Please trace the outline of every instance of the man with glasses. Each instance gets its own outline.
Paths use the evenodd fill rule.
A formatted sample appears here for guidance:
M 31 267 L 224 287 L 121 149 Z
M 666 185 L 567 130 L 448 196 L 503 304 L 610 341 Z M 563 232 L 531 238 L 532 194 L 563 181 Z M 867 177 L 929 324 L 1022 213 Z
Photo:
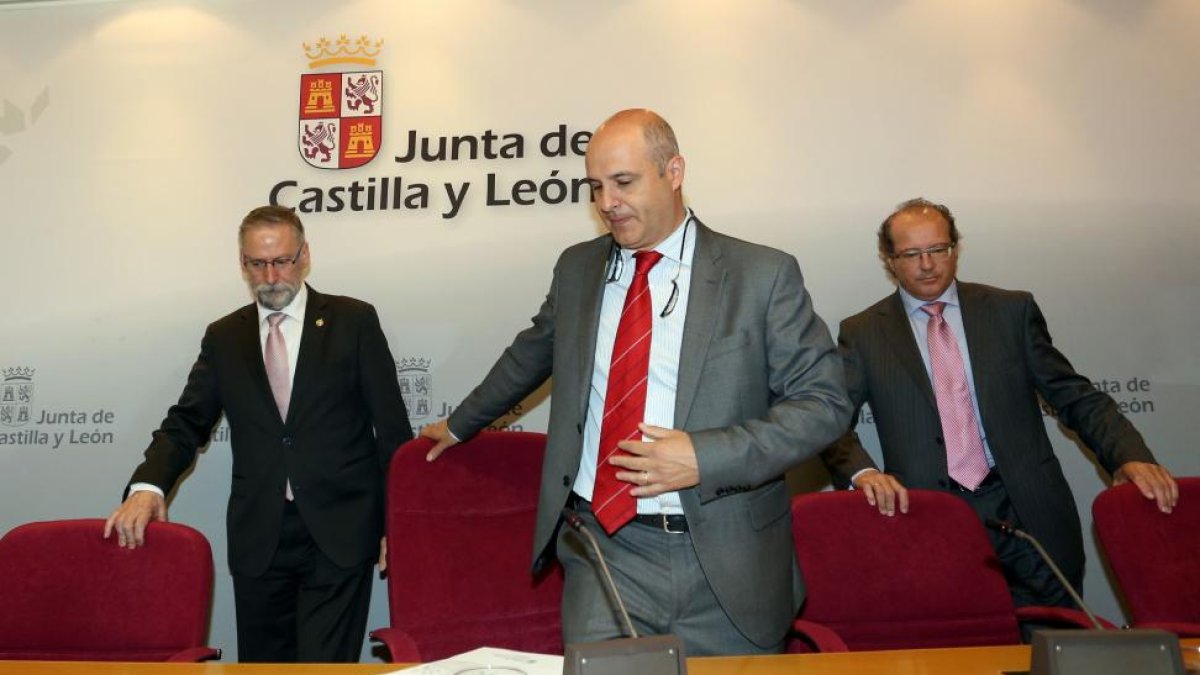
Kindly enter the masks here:
M 1168 471 L 1157 464 L 1143 439 L 1110 398 L 1077 373 L 1052 343 L 1046 323 L 1030 293 L 956 281 L 959 233 L 947 207 L 919 198 L 904 202 L 882 224 L 877 235 L 880 256 L 899 291 L 840 324 L 839 345 L 846 369 L 848 391 L 856 407 L 871 406 L 887 473 L 880 472 L 852 429 L 821 455 L 840 485 L 851 484 L 885 515 L 908 511 L 906 487 L 949 491 L 965 499 L 981 517 L 1008 521 L 1038 537 L 1078 591 L 1082 589 L 1084 557 L 1081 529 L 1075 502 L 1045 430 L 1038 395 L 1055 409 L 1059 421 L 1077 433 L 1117 483 L 1131 481 L 1163 511 L 1169 513 L 1178 499 L 1178 488 Z M 1070 606 L 1070 597 L 1028 543 L 989 531 L 1017 605 Z
M 412 437 L 391 354 L 373 306 L 356 299 L 319 293 L 304 283 L 311 261 L 302 223 L 290 208 L 267 206 L 254 209 L 243 219 L 238 233 L 241 268 L 255 302 L 210 324 L 179 402 L 171 407 L 132 477 L 125 501 L 106 521 L 104 537 L 116 533 L 119 544 L 133 549 L 143 544 L 148 522 L 167 519 L 165 496 L 194 461 L 197 449 L 206 445 L 223 412 L 229 424 L 233 465 L 227 525 L 229 567 L 233 574 L 239 657 L 242 662 L 357 662 L 363 643 L 375 561 L 384 566 L 382 547 L 384 478 L 394 448 Z

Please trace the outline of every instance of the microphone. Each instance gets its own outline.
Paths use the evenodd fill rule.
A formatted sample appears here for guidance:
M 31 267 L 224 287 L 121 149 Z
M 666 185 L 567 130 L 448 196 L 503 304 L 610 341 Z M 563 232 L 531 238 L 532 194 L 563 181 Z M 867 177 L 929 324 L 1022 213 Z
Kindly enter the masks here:
M 1053 675 L 1061 673 L 1091 673 L 1095 675 L 1123 675 L 1134 672 L 1150 675 L 1183 675 L 1184 669 L 1180 655 L 1179 636 L 1161 629 L 1131 629 L 1116 631 L 1105 629 L 1036 538 L 1007 521 L 987 517 L 985 525 L 1006 535 L 1023 539 L 1032 545 L 1073 599 L 1094 625 L 1095 630 L 1034 630 L 1032 636 L 1030 675 Z
M 984 522 L 987 527 L 1008 536 L 1015 537 L 1029 542 L 1048 566 L 1079 608 L 1084 612 L 1093 624 L 1095 630 L 1101 631 L 1106 630 L 1070 583 L 1052 558 L 1035 537 L 1016 527 L 1012 522 L 987 517 Z
M 604 584 L 615 600 L 626 632 L 630 637 L 597 642 L 565 644 L 563 675 L 688 675 L 682 641 L 674 635 L 639 636 L 633 624 L 596 539 L 577 512 L 565 507 L 561 513 L 568 526 L 583 536 L 598 562 Z
M 633 625 L 622 598 L 613 580 L 609 569 L 594 535 L 586 527 L 578 513 L 569 508 L 564 508 L 562 513 L 568 525 L 574 530 L 584 536 L 593 552 L 596 556 L 602 573 L 602 577 L 608 590 L 616 600 L 618 609 L 628 635 L 632 638 L 640 637 Z

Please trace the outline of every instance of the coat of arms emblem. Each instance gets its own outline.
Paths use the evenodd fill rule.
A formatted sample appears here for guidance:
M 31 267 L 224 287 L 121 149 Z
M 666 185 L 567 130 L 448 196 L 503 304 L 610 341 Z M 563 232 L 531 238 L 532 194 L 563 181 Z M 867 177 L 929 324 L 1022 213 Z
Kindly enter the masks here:
M 365 165 L 379 153 L 382 137 L 383 73 L 379 70 L 359 70 L 348 72 L 301 74 L 298 148 L 305 161 L 315 167 L 325 169 L 346 169 Z M 313 45 L 303 44 L 311 69 L 340 63 L 373 66 L 383 41 L 370 42 L 365 35 L 352 41 L 343 34 L 333 43 L 323 37 Z
M 15 367 L 3 369 L 3 379 L 0 385 L 0 424 L 11 427 L 20 427 L 29 423 L 33 414 L 33 403 L 34 387 L 33 376 L 35 372 L 33 368 Z
M 397 377 L 401 392 L 410 419 L 421 419 L 429 416 L 432 412 L 432 393 L 431 360 L 422 358 L 404 358 L 396 361 Z

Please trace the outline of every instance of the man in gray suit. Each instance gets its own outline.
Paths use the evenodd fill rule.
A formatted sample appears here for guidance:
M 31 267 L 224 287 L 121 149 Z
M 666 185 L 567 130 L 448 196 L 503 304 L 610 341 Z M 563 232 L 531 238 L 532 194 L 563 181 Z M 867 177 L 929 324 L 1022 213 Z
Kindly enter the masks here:
M 1073 497 L 1047 436 L 1038 395 L 1055 410 L 1058 420 L 1078 434 L 1117 483 L 1131 481 L 1166 513 L 1178 500 L 1178 488 L 1166 469 L 1156 464 L 1141 435 L 1119 411 L 1115 402 L 1078 373 L 1053 345 L 1044 318 L 1030 293 L 956 281 L 959 233 L 948 207 L 916 198 L 904 203 L 882 223 L 878 235 L 880 256 L 899 287 L 896 293 L 842 322 L 838 341 L 855 410 L 868 403 L 875 421 L 887 474 L 879 471 L 852 429 L 821 455 L 838 484 L 852 484 L 885 515 L 908 511 L 906 487 L 949 491 L 962 497 L 983 517 L 1010 521 L 1037 537 L 1077 589 L 1081 589 L 1084 561 L 1081 527 Z M 1070 597 L 1028 543 L 990 532 L 1017 605 L 1071 605 Z
M 530 327 L 519 333 L 483 381 L 447 419 L 422 431 L 436 441 L 430 460 L 459 439 L 469 438 L 553 375 L 552 401 L 533 552 L 535 573 L 556 556 L 567 572 L 562 622 L 565 642 L 581 642 L 620 637 L 623 633 L 592 558 L 577 535 L 561 524 L 560 511 L 571 504 L 592 530 L 605 523 L 599 542 L 639 632 L 678 634 L 690 655 L 778 652 L 804 594 L 794 557 L 785 471 L 832 442 L 848 425 L 850 411 L 839 360 L 825 325 L 815 314 L 793 256 L 725 236 L 706 228 L 682 203 L 684 164 L 669 124 L 648 110 L 628 110 L 612 116 L 594 134 L 585 159 L 595 205 L 610 234 L 567 248 L 558 261 L 549 293 Z M 641 372 L 627 391 L 613 385 L 628 376 L 624 355 L 649 342 Z M 626 318 L 643 311 L 648 328 L 641 342 L 624 340 Z M 633 422 L 630 430 L 614 437 L 608 430 L 623 415 Z M 628 524 L 596 513 L 627 509 Z M 648 288 L 650 299 L 642 310 L 633 310 L 645 295 L 629 288 Z M 612 412 L 637 397 L 634 412 Z

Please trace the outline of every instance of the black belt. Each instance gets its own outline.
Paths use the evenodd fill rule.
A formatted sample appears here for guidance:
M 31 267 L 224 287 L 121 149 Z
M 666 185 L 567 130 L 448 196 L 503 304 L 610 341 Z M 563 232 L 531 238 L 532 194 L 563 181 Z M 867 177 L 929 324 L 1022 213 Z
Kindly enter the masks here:
M 631 522 L 644 526 L 652 527 L 667 533 L 680 534 L 689 532 L 689 527 L 685 515 L 681 514 L 636 514 Z M 591 512 L 591 503 L 573 492 L 568 499 L 568 506 L 575 509 L 584 508 Z
M 974 491 L 961 485 L 952 479 L 948 480 L 951 488 L 958 491 L 968 493 L 977 492 L 985 488 L 990 487 L 1001 482 L 999 473 L 993 467 L 980 483 Z
M 656 528 L 668 533 L 677 534 L 687 533 L 689 530 L 688 522 L 683 514 L 638 514 L 634 517 L 633 522 L 642 525 Z

